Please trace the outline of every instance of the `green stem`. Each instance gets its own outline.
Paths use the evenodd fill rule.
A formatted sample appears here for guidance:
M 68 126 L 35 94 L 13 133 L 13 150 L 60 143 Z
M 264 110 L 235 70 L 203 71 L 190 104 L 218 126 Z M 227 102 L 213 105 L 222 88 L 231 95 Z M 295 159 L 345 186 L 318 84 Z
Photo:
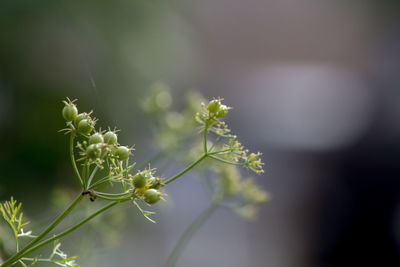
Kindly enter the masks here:
M 227 150 L 223 150 L 211 152 L 206 153 L 210 156 L 213 155 L 218 155 L 225 154 L 231 152 L 231 149 L 225 149 Z
M 211 158 L 224 163 L 237 166 L 244 166 L 245 164 L 246 163 L 234 162 L 233 162 L 223 159 L 220 158 L 212 155 L 207 155 Z
M 122 201 L 117 201 L 110 203 L 92 214 L 83 220 L 59 234 L 54 236 L 53 237 L 43 241 L 27 250 L 18 257 L 20 258 L 44 246 L 51 242 L 52 242 L 61 238 L 75 230 L 90 220 L 103 212 L 119 203 L 124 202 Z M 0 267 L 4 267 L 9 265 L 3 265 Z
M 71 161 L 75 174 L 79 181 L 82 189 L 83 188 L 84 188 L 83 182 L 80 174 L 76 165 L 74 154 L 74 142 L 75 134 L 73 133 L 71 133 L 70 142 L 70 155 Z
M 99 168 L 99 167 L 97 164 L 96 166 L 92 172 L 88 180 L 87 186 L 86 187 L 86 191 L 89 187 L 90 188 L 91 183 L 95 175 Z
M 185 231 L 183 235 L 181 237 L 173 250 L 167 260 L 165 267 L 174 267 L 178 259 L 182 253 L 184 249 L 190 240 L 194 235 L 209 218 L 215 211 L 218 207 L 219 206 L 219 202 L 214 201 L 197 217 Z
M 28 258 L 24 257 L 22 258 L 21 259 L 21 260 L 26 261 L 30 261 L 45 262 L 55 262 L 52 260 L 48 259 L 44 259 Z
M 89 175 L 90 167 L 89 161 L 87 158 L 84 163 L 83 168 L 84 171 L 82 171 L 83 175 L 82 173 L 83 182 L 85 190 L 86 190 L 88 186 L 87 187 L 87 183 Z
M 107 200 L 110 201 L 125 201 L 131 199 L 132 199 L 132 193 L 127 192 L 125 193 L 114 193 L 116 194 L 111 193 L 95 192 L 94 191 L 95 196 L 101 199 Z
M 181 176 L 183 175 L 194 167 L 198 164 L 204 159 L 207 157 L 207 154 L 203 154 L 200 158 L 191 164 L 189 166 L 179 173 L 166 181 L 164 184 L 168 184 L 175 180 Z
M 132 193 L 130 192 L 116 193 L 112 193 L 100 192 L 94 191 L 94 194 L 97 195 L 107 196 L 114 197 L 119 197 L 123 196 L 132 195 Z
M 88 190 L 93 188 L 99 185 L 109 181 L 113 179 L 115 179 L 121 177 L 121 175 L 116 175 L 114 176 L 108 176 L 104 177 L 91 185 L 88 188 Z
M 5 261 L 1 267 L 6 267 L 11 265 L 15 262 L 19 260 L 25 253 L 27 251 L 32 247 L 59 224 L 74 208 L 82 199 L 83 195 L 79 194 L 79 195 L 71 204 L 60 216 L 56 218 L 52 224 L 38 236 L 34 239 L 26 246 L 18 252 L 11 257 Z
M 203 140 L 204 152 L 206 156 L 207 154 L 207 137 L 208 123 L 206 123 L 204 130 Z

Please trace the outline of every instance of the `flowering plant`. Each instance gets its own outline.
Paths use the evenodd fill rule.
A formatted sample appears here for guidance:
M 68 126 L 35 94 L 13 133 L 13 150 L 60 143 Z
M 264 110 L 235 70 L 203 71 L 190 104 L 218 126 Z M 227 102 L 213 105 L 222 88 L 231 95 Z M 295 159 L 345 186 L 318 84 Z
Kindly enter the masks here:
M 218 174 L 213 187 L 212 204 L 198 220 L 204 221 L 216 208 L 225 205 L 245 217 L 252 218 L 255 214 L 255 206 L 266 201 L 268 197 L 267 193 L 258 188 L 251 179 L 241 179 L 238 168 L 243 167 L 256 173 L 263 173 L 260 153 L 250 153 L 239 142 L 236 136 L 232 134 L 223 119 L 229 112 L 231 108 L 223 104 L 220 98 L 201 104 L 201 109 L 189 117 L 168 110 L 170 94 L 164 90 L 158 90 L 143 102 L 144 109 L 162 116 L 167 116 L 164 121 L 170 126 L 159 132 L 172 138 L 185 136 L 188 130 L 193 130 L 196 121 L 202 138 L 196 138 L 195 144 L 200 143 L 201 149 L 195 153 L 195 159 L 175 175 L 166 179 L 157 175 L 157 171 L 149 166 L 145 168 L 136 168 L 136 164 L 132 160 L 134 147 L 119 144 L 118 130 L 109 128 L 105 130 L 95 128 L 97 119 L 93 117 L 93 112 L 79 112 L 75 100 L 66 99 L 61 113 L 67 125 L 61 131 L 70 137 L 69 150 L 71 163 L 80 191 L 74 200 L 44 231 L 37 235 L 25 230 L 30 222 L 24 221 L 21 204 L 12 198 L 0 205 L 0 213 L 11 228 L 16 245 L 14 254 L 4 261 L 0 266 L 5 267 L 17 264 L 24 266 L 32 265 L 39 262 L 47 262 L 62 266 L 77 266 L 76 256 L 69 257 L 61 249 L 59 240 L 77 229 L 105 211 L 121 203 L 130 202 L 149 222 L 155 222 L 150 216 L 154 213 L 143 208 L 164 201 L 165 191 L 168 185 L 207 160 L 207 164 L 202 164 L 202 168 L 213 168 Z M 68 228 L 50 237 L 48 236 L 78 205 L 86 197 L 92 202 L 97 200 L 106 203 L 103 207 L 88 215 L 80 221 L 74 223 Z M 187 234 L 178 245 L 167 261 L 167 266 L 174 265 L 184 245 L 191 237 Z M 48 257 L 37 254 L 37 250 L 49 244 L 53 244 Z M 193 106 L 184 112 L 187 114 L 193 111 Z M 21 245 L 23 239 L 31 240 Z M 170 147 L 164 151 L 173 151 Z M 170 146 L 164 142 L 164 146 Z

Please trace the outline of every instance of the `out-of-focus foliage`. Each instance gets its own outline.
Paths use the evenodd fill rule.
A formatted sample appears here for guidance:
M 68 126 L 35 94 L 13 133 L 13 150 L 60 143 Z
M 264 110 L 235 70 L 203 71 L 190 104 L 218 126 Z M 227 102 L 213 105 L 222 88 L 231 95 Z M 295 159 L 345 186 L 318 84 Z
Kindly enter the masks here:
M 206 100 L 199 92 L 189 91 L 184 97 L 183 109 L 178 110 L 172 101 L 171 90 L 167 85 L 161 82 L 156 82 L 149 89 L 150 93 L 143 101 L 143 110 L 158 121 L 154 135 L 156 147 L 162 154 L 167 154 L 185 164 L 196 160 L 204 151 L 204 141 L 197 133 L 204 131 L 213 133 L 214 137 L 207 135 L 207 150 L 211 157 L 215 156 L 217 160 L 210 160 L 202 164 L 203 168 L 195 169 L 202 172 L 202 177 L 207 177 L 205 183 L 208 187 L 208 191 L 212 192 L 213 198 L 224 198 L 223 206 L 231 209 L 244 218 L 252 220 L 256 217 L 259 204 L 269 201 L 269 194 L 257 186 L 252 178 L 243 178 L 239 167 L 245 167 L 257 173 L 262 173 L 261 153 L 250 153 L 237 141 L 237 137 L 231 134 L 227 125 L 219 119 L 227 115 L 229 108 L 221 103 L 221 99 L 213 99 L 208 105 L 204 104 Z M 205 170 L 212 166 L 212 176 L 207 176 Z M 186 146 L 187 150 L 183 151 L 181 146 Z

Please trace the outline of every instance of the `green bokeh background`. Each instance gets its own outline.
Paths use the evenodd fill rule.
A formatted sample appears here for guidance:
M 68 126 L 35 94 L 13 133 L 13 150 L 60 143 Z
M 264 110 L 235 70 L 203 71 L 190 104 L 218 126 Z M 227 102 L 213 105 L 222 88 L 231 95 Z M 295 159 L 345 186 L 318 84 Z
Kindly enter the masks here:
M 186 251 L 179 266 L 282 267 L 322 266 L 325 260 L 335 267 L 335 257 L 368 262 L 368 255 L 377 259 L 399 259 L 399 245 L 398 215 L 389 218 L 391 227 L 382 226 L 391 242 L 377 238 L 384 235 L 367 223 L 378 217 L 372 212 L 354 221 L 347 214 L 359 214 L 358 206 L 346 205 L 348 200 L 358 199 L 358 195 L 348 189 L 348 176 L 356 177 L 354 184 L 362 184 L 370 178 L 372 187 L 365 192 L 374 201 L 357 203 L 374 203 L 378 210 L 387 210 L 376 203 L 374 187 L 384 184 L 381 177 L 365 174 L 362 160 L 358 170 L 353 163 L 367 154 L 378 172 L 391 176 L 388 188 L 398 188 L 396 168 L 381 167 L 378 162 L 395 163 L 399 145 L 398 110 L 399 88 L 399 1 L 290 0 L 276 1 L 206 0 L 202 1 L 120 0 L 59 1 L 51 0 L 27 1 L 1 0 L 0 8 L 0 201 L 8 199 L 11 195 L 20 200 L 35 229 L 55 216 L 54 203 L 54 187 L 74 191 L 77 187 L 68 158 L 68 138 L 58 131 L 64 127 L 61 111 L 65 97 L 77 98 L 80 111 L 93 111 L 103 129 L 108 126 L 120 128 L 119 139 L 122 144 L 135 144 L 135 160 L 141 165 L 155 153 L 151 139 L 151 123 L 138 105 L 153 82 L 161 79 L 169 84 L 178 109 L 184 92 L 197 86 L 207 98 L 222 96 L 234 108 L 228 120 L 231 127 L 247 147 L 264 152 L 267 173 L 258 180 L 272 193 L 273 201 L 262 209 L 259 220 L 249 225 L 227 211 L 218 212 L 198 234 Z M 250 87 L 251 83 L 240 83 L 258 73 L 258 78 L 275 81 L 268 70 L 295 69 L 283 78 L 301 86 L 301 70 L 310 68 L 353 76 L 365 87 L 355 90 L 372 96 L 373 108 L 367 112 L 367 122 L 355 139 L 342 146 L 321 150 L 302 144 L 293 147 L 291 142 L 296 136 L 277 144 L 271 136 L 274 131 L 283 136 L 291 132 L 269 126 L 263 119 L 274 117 L 279 123 L 288 107 L 280 99 L 268 101 L 270 96 L 286 96 L 282 83 L 275 84 L 276 88 Z M 108 216 L 121 225 L 119 240 L 110 247 L 98 242 L 101 237 L 86 240 L 81 233 L 95 233 L 102 220 L 65 240 L 65 250 L 83 256 L 77 261 L 88 266 L 161 266 L 184 229 L 208 203 L 207 197 L 192 176 L 168 189 L 170 200 L 165 207 L 156 208 L 158 225 L 148 224 L 132 207 L 126 206 L 117 211 L 127 217 L 118 221 L 119 216 Z M 344 231 L 342 225 L 354 225 L 356 229 L 368 229 L 357 237 Z M 326 84 L 335 93 L 337 84 L 343 85 L 341 93 L 354 89 L 346 82 Z M 395 197 L 386 206 L 391 214 L 399 214 Z M 321 120 L 335 126 L 337 121 L 321 115 Z M 370 251 L 364 247 L 375 242 L 381 247 Z M 309 121 L 304 118 L 288 125 L 301 125 Z M 172 164 L 166 173 L 173 174 L 179 169 Z M 382 200 L 388 191 L 384 186 L 379 196 Z M 337 229 L 328 227 L 341 217 Z M 321 257 L 327 250 L 340 253 Z M 328 233 L 322 232 L 325 217 Z M 350 112 L 343 117 L 351 117 L 353 110 L 350 104 Z M 315 103 L 312 92 L 308 104 Z M 339 100 L 337 110 L 346 101 Z M 331 208 L 333 214 L 323 215 Z M 106 232 L 113 233 L 112 224 Z M 335 240 L 345 240 L 336 246 Z

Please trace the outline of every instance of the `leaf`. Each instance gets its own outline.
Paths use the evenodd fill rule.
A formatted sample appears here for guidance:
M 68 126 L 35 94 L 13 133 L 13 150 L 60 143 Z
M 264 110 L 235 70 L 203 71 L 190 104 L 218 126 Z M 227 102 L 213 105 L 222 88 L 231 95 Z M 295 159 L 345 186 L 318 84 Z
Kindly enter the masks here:
M 136 201 L 133 201 L 134 205 L 138 208 L 142 215 L 148 220 L 153 223 L 157 223 L 148 216 L 156 213 L 155 212 L 143 210 Z

